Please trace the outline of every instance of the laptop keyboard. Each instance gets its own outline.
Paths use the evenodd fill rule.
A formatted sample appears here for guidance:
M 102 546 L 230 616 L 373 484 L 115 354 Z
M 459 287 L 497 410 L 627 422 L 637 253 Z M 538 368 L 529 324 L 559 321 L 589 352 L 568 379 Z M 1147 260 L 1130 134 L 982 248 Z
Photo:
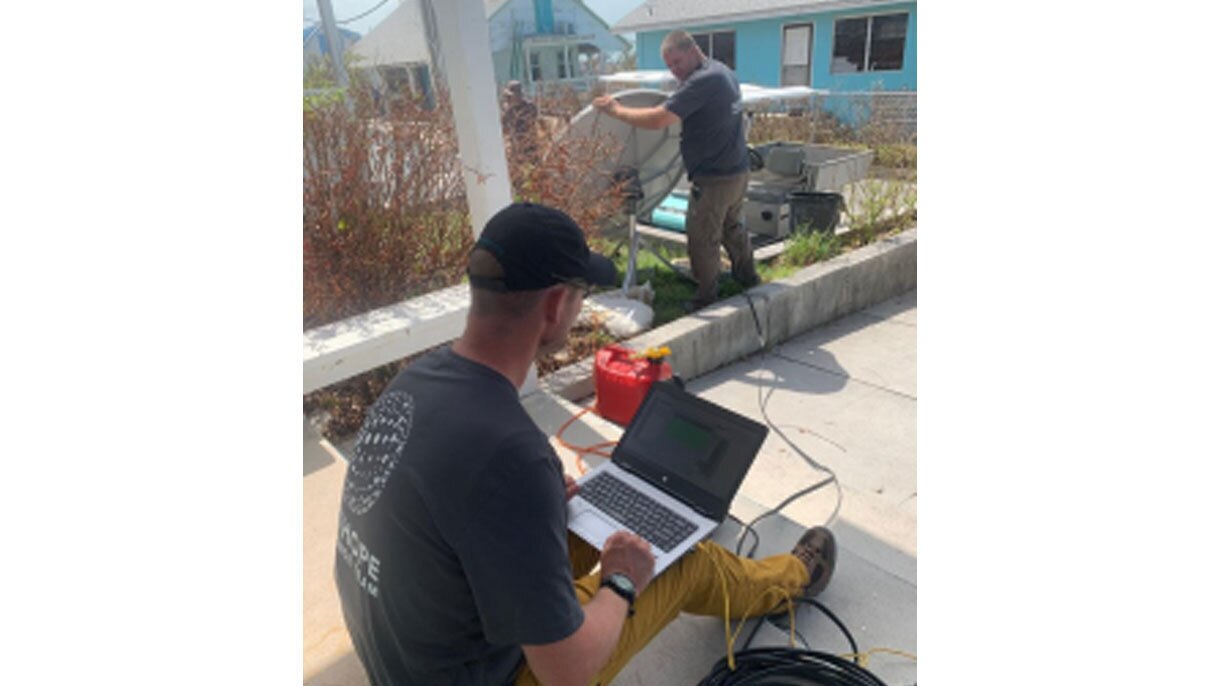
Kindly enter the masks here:
M 667 553 L 697 529 L 696 525 L 610 474 L 603 472 L 581 485 L 580 494 L 583 498 L 596 506 L 606 514 Z

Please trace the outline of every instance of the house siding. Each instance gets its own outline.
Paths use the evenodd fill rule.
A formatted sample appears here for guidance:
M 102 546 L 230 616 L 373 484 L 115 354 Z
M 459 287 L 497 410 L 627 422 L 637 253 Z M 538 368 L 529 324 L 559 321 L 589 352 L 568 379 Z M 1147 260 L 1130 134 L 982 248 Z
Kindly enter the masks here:
M 692 33 L 729 30 L 736 30 L 736 72 L 740 81 L 765 86 L 779 86 L 781 78 L 782 29 L 786 24 L 809 23 L 814 25 L 812 55 L 811 87 L 838 92 L 885 90 L 917 90 L 916 3 L 897 3 L 890 5 L 845 11 L 792 15 L 778 18 L 728 23 L 691 25 L 683 28 Z M 894 13 L 908 12 L 908 20 L 902 70 L 840 74 L 830 73 L 835 19 Z M 637 55 L 640 69 L 666 69 L 660 54 L 660 43 L 670 29 L 637 33 Z
M 616 52 L 625 49 L 621 39 L 613 34 L 588 8 L 570 0 L 541 0 L 537 6 L 533 0 L 511 0 L 499 8 L 489 19 L 490 36 L 495 73 L 498 81 L 503 82 L 510 78 L 513 49 L 514 27 L 520 21 L 519 35 L 548 33 L 566 23 L 572 24 L 574 33 L 578 35 L 593 35 L 593 43 L 605 53 Z M 541 62 L 547 80 L 556 78 L 559 58 L 549 50 L 542 53 Z M 540 18 L 549 20 L 550 27 L 538 24 Z

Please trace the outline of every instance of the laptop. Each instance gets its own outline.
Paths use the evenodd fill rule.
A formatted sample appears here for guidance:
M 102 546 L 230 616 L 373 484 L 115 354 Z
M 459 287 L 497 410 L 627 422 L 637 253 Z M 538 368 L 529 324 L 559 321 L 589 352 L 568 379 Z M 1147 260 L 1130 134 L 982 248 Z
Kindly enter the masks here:
M 601 551 L 608 536 L 625 528 L 648 541 L 656 558 L 656 576 L 709 534 L 727 517 L 730 504 L 760 449 L 769 429 L 764 425 L 684 391 L 672 382 L 654 382 L 609 459 L 579 478 L 580 492 L 568 502 L 568 529 Z

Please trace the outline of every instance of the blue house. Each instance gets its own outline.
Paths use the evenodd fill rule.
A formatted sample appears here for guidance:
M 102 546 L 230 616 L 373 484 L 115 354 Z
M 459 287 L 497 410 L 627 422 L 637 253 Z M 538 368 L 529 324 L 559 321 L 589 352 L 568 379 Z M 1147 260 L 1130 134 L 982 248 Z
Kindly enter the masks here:
M 530 93 L 540 86 L 566 85 L 586 90 L 611 55 L 624 52 L 629 46 L 628 42 L 612 33 L 610 27 L 580 0 L 484 0 L 493 66 L 497 82 L 503 84 L 510 80 L 519 80 Z M 399 5 L 353 47 L 353 52 L 360 60 L 360 66 L 372 69 L 395 91 L 405 87 L 416 93 L 430 84 L 430 57 L 423 16 L 418 0 L 402 0 Z
M 648 0 L 611 27 L 615 33 L 635 32 L 638 69 L 666 69 L 660 54 L 661 39 L 671 30 L 682 29 L 691 33 L 705 53 L 733 68 L 741 82 L 769 86 L 804 85 L 838 94 L 905 91 L 913 104 L 916 87 L 916 3 L 887 0 L 659 0 Z
M 307 65 L 310 60 L 321 59 L 329 59 L 329 45 L 324 31 L 320 23 L 315 23 L 303 28 L 303 42 L 304 58 Z M 358 33 L 341 27 L 337 27 L 341 45 L 341 52 L 345 52 L 361 38 Z

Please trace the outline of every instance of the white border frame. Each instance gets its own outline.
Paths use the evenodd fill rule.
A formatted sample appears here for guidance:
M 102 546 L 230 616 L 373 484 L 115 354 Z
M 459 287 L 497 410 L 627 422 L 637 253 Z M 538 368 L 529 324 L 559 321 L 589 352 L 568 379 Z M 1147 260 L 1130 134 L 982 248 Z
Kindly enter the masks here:
M 813 58 L 816 35 L 817 22 L 811 18 L 807 21 L 800 21 L 780 24 L 780 33 L 779 48 L 780 56 L 777 82 L 780 88 L 788 84 L 783 83 L 784 60 L 784 46 L 785 32 L 787 28 L 806 25 L 810 26 L 810 33 L 808 45 L 809 84 L 791 84 L 795 85 L 804 85 L 813 88 L 814 64 Z

